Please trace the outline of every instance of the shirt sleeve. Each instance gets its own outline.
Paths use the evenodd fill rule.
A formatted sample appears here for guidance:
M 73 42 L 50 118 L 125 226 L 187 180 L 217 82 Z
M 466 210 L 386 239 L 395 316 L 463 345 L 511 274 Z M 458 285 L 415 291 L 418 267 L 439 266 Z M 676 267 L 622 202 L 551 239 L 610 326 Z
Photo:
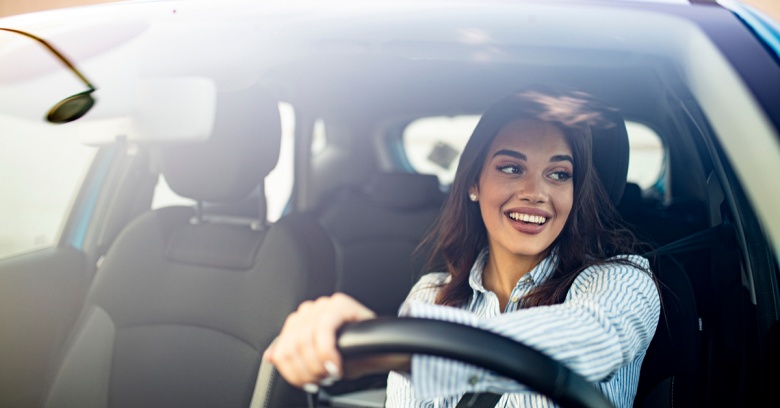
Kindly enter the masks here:
M 460 323 L 496 333 L 531 346 L 565 365 L 591 382 L 607 381 L 623 366 L 629 363 L 645 352 L 655 332 L 660 312 L 660 300 L 654 281 L 647 273 L 635 267 L 618 263 L 610 263 L 588 268 L 579 274 L 562 304 L 522 309 L 483 320 L 465 310 L 432 304 L 427 298 L 410 297 L 402 306 L 399 315 L 408 317 L 431 318 Z M 519 392 L 528 389 L 522 385 L 468 364 L 431 356 L 413 355 L 411 372 L 415 395 L 422 399 L 472 392 Z M 649 270 L 647 259 L 637 256 L 628 256 L 630 260 Z

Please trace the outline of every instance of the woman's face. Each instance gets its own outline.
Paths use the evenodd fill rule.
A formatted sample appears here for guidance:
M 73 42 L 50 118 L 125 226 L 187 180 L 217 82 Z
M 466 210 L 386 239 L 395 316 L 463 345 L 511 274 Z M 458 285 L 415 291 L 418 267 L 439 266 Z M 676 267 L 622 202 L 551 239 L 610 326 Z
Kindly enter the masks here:
M 495 255 L 509 255 L 537 260 L 560 234 L 572 208 L 574 190 L 573 185 L 573 154 L 561 130 L 552 124 L 531 119 L 518 119 L 507 124 L 500 130 L 489 148 L 480 175 L 478 185 L 471 187 L 470 192 L 477 195 L 482 218 L 486 227 L 490 252 Z

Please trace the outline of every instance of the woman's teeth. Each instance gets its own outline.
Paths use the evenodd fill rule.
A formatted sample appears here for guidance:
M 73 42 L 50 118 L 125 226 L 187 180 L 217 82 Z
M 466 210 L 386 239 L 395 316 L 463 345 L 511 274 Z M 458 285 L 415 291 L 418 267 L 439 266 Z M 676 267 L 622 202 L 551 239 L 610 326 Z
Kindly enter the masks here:
M 512 212 L 514 213 L 509 213 L 509 217 L 514 220 L 529 223 L 540 224 L 544 224 L 548 218 L 542 216 L 525 214 L 520 213 L 516 213 Z

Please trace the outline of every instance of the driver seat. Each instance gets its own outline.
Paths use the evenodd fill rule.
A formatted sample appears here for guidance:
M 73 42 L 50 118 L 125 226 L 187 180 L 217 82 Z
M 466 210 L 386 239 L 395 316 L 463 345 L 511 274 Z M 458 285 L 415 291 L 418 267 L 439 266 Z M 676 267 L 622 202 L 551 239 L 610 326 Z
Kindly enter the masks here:
M 661 313 L 657 327 L 642 364 L 634 403 L 634 407 L 653 408 L 689 407 L 695 406 L 698 393 L 699 364 L 701 349 L 694 289 L 686 272 L 675 259 L 668 255 L 646 255 L 660 287 Z M 624 120 L 618 112 L 609 112 L 607 116 L 618 127 L 607 129 L 593 129 L 593 161 L 598 174 L 618 211 L 623 215 L 636 211 L 642 204 L 641 191 L 638 185 L 626 182 L 629 154 L 628 136 Z M 649 232 L 636 225 L 629 224 L 641 237 L 649 237 Z M 673 225 L 666 229 L 674 229 Z
M 694 289 L 685 270 L 669 255 L 647 256 L 660 287 L 661 313 L 657 327 L 642 364 L 634 403 L 635 407 L 652 408 L 695 407 L 698 393 L 699 364 L 701 349 Z M 617 125 L 610 128 L 591 128 L 593 136 L 593 157 L 594 167 L 612 202 L 621 214 L 633 211 L 641 204 L 641 191 L 637 185 L 627 182 L 628 166 L 630 153 L 628 135 L 624 119 L 618 112 L 610 111 L 604 113 L 609 121 Z M 641 236 L 648 237 L 648 231 L 639 231 L 635 225 L 628 224 Z

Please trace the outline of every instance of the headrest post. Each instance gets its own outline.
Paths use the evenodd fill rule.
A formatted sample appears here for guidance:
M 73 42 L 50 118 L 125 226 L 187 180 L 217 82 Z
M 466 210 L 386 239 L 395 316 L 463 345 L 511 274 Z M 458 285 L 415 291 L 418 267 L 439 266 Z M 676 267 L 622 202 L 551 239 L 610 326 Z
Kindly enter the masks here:
M 258 193 L 259 199 L 257 202 L 257 220 L 250 225 L 253 230 L 260 231 L 266 229 L 269 225 L 268 221 L 267 210 L 267 200 L 265 192 L 265 186 L 264 181 L 258 185 Z

